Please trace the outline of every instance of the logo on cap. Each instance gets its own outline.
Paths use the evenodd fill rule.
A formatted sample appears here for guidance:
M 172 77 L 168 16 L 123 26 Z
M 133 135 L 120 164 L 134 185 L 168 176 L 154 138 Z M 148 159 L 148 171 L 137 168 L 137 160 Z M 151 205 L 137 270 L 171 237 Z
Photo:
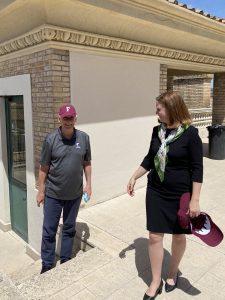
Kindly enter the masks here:
M 197 230 L 198 229 L 195 229 L 195 233 L 199 234 L 200 235 L 205 235 L 209 234 L 210 230 L 211 230 L 211 226 L 209 218 L 208 218 L 206 214 L 205 219 L 205 221 L 201 229 Z M 191 228 L 193 227 L 191 223 Z
M 75 117 L 77 115 L 76 112 L 75 107 L 73 105 L 69 104 L 65 104 L 61 106 L 59 110 L 59 115 L 61 118 L 68 117 Z

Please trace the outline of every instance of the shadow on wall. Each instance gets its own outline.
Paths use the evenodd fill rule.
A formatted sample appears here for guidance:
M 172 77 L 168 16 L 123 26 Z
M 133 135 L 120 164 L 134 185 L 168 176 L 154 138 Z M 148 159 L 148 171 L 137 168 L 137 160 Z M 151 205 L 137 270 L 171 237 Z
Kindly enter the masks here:
M 74 241 L 74 250 L 79 250 L 77 251 L 83 250 L 81 251 L 85 252 L 93 248 L 94 247 L 89 244 L 88 240 L 90 236 L 90 232 L 89 228 L 86 223 L 77 222 L 76 225 L 76 237 Z M 74 251 L 73 251 L 75 255 L 78 252 Z
M 73 248 L 72 253 L 72 258 L 76 257 L 77 253 L 81 251 L 86 252 L 94 247 L 88 243 L 89 236 L 90 238 L 90 233 L 89 228 L 86 223 L 77 222 L 76 225 L 76 234 L 74 240 Z M 60 224 L 58 230 L 58 234 L 57 232 L 58 238 L 56 244 L 56 261 L 59 260 L 61 245 L 62 232 L 63 224 Z
M 129 245 L 128 247 L 124 249 L 120 252 L 119 256 L 122 260 L 126 258 L 126 252 L 131 251 L 135 251 L 135 262 L 138 273 L 138 276 L 145 282 L 148 287 L 152 279 L 151 276 L 151 272 L 148 253 L 148 239 L 144 238 L 138 238 L 134 240 L 133 244 Z M 192 286 L 188 279 L 185 279 L 187 278 L 180 276 L 183 274 L 182 273 L 179 269 L 179 276 L 178 287 L 176 288 L 180 289 L 186 293 L 193 296 L 201 293 L 202 292 L 193 286 Z M 164 250 L 164 257 L 162 273 L 162 278 L 166 281 L 169 264 L 171 257 L 170 253 L 165 249 Z

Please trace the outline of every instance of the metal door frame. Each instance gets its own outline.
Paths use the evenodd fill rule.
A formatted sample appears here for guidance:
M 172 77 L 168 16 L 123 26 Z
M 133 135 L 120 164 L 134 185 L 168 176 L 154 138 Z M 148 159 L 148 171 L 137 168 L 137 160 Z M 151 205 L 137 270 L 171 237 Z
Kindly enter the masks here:
M 4 97 L 5 103 L 5 108 L 6 130 L 7 149 L 8 165 L 8 176 L 9 192 L 10 212 L 11 226 L 13 231 L 14 231 L 22 238 L 27 242 L 28 240 L 28 219 L 27 206 L 27 202 L 26 205 L 26 224 L 27 229 L 25 235 L 20 232 L 15 225 L 14 221 L 14 214 L 15 214 L 13 206 L 13 198 L 12 187 L 13 183 L 20 189 L 25 191 L 26 193 L 26 202 L 27 200 L 27 181 L 25 185 L 12 176 L 12 169 L 13 161 L 11 145 L 10 141 L 11 139 L 11 127 L 8 126 L 11 122 L 10 108 L 9 105 L 10 98 L 13 98 L 13 101 L 21 103 L 22 102 L 24 107 L 24 103 L 23 96 L 21 95 L 15 95 L 17 96 L 11 95 L 13 96 L 6 96 Z M 24 117 L 24 124 L 25 122 L 25 115 Z

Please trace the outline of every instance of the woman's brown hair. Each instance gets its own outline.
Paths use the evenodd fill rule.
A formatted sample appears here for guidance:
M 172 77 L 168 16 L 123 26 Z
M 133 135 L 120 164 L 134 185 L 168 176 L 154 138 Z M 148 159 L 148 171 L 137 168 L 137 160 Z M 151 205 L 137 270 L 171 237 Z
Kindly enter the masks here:
M 167 91 L 162 94 L 156 98 L 156 101 L 165 107 L 167 112 L 170 124 L 167 125 L 171 125 L 178 122 L 184 125 L 190 125 L 192 121 L 191 116 L 185 103 L 183 99 L 177 92 L 171 91 Z

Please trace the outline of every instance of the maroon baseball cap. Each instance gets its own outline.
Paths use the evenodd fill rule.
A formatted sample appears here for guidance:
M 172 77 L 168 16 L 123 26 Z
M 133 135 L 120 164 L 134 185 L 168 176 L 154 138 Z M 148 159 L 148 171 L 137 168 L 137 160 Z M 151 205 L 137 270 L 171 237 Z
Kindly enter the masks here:
M 190 197 L 190 193 L 183 193 L 180 199 L 180 207 L 178 213 L 178 218 L 180 225 L 183 229 L 187 229 L 190 228 L 193 235 L 194 235 L 202 240 L 203 242 L 212 247 L 214 247 L 220 244 L 220 243 L 223 239 L 223 234 L 219 227 L 214 223 L 209 215 L 203 212 L 201 212 L 199 216 L 195 218 L 190 218 L 188 214 L 187 213 L 189 206 Z
M 180 226 L 184 229 L 186 229 L 190 228 L 190 218 L 187 212 L 189 208 L 190 197 L 190 193 L 188 192 L 187 192 L 183 194 L 182 195 L 180 199 L 180 206 L 177 214 Z
M 191 230 L 193 234 L 199 238 L 205 243 L 210 246 L 213 247 L 217 246 L 223 239 L 223 234 L 219 227 L 214 223 L 209 215 L 203 212 L 201 212 L 199 216 L 195 218 L 191 219 Z
M 69 104 L 66 104 L 62 105 L 59 109 L 59 115 L 61 118 L 68 117 L 75 117 L 77 115 L 76 112 L 75 107 L 73 105 Z

